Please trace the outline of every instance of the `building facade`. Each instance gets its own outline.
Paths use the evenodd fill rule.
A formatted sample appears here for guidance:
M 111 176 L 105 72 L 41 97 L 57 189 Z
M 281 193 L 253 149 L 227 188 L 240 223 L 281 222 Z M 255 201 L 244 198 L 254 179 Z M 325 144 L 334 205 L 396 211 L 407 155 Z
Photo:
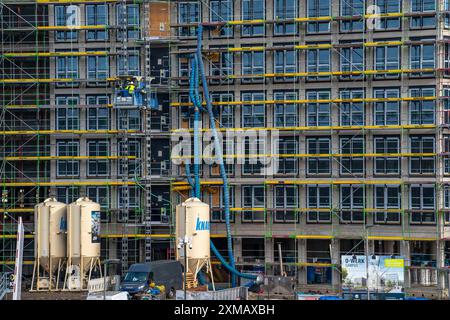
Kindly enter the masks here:
M 190 58 L 197 45 L 197 24 L 203 22 L 203 56 L 217 125 L 222 133 L 230 132 L 243 134 L 243 144 L 233 140 L 226 154 L 232 161 L 227 166 L 231 197 L 231 228 L 237 267 L 245 271 L 264 270 L 266 274 L 280 275 L 280 256 L 287 274 L 296 277 L 298 291 L 336 292 L 341 290 L 340 255 L 381 255 L 404 256 L 406 265 L 405 291 L 412 294 L 439 297 L 446 295 L 449 246 L 449 176 L 448 160 L 449 24 L 448 1 L 397 1 L 385 0 L 363 1 L 299 0 L 213 0 L 208 1 L 175 1 L 171 3 L 172 33 L 179 41 L 171 50 L 172 84 L 178 88 L 171 93 L 172 135 L 192 132 L 193 118 L 189 95 Z M 212 205 L 211 230 L 217 247 L 226 253 L 224 213 L 222 209 L 221 182 L 218 167 L 201 163 L 202 199 Z M 175 204 L 189 197 L 184 164 L 172 166 L 172 175 L 180 177 L 173 190 Z M 207 115 L 203 114 L 202 127 L 207 133 L 210 124 Z M 269 170 L 269 164 L 277 164 L 277 171 Z M 258 155 L 255 163 L 248 155 Z
M 169 34 L 167 2 L 133 1 L 75 1 L 63 4 L 52 1 L 0 1 L 1 67 L 1 136 L 2 217 L 0 226 L 1 260 L 2 272 L 14 270 L 15 236 L 18 218 L 22 217 L 25 224 L 24 270 L 27 275 L 32 272 L 34 241 L 34 205 L 51 196 L 64 203 L 70 203 L 83 195 L 101 204 L 102 258 L 120 259 L 122 272 L 132 263 L 172 257 L 170 237 L 171 232 L 169 170 L 169 99 L 168 92 L 169 62 L 167 41 Z M 125 106 L 117 103 L 118 88 L 128 79 L 145 81 L 148 95 L 152 97 L 153 105 Z

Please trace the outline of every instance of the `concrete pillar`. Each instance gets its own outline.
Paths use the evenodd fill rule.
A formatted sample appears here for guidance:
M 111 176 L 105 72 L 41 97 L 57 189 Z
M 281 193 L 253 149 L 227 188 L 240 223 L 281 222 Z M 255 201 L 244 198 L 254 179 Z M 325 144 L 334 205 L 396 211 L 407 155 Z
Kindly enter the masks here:
M 336 290 L 340 290 L 341 282 L 341 276 L 340 271 L 337 267 L 341 264 L 340 257 L 340 240 L 338 239 L 332 239 L 331 242 L 331 263 L 336 266 L 332 270 L 332 287 Z
M 306 239 L 299 239 L 297 244 L 298 248 L 297 253 L 298 257 L 298 261 L 299 263 L 303 263 L 307 262 L 307 252 Z M 298 273 L 297 277 L 299 286 L 300 285 L 306 285 L 307 283 L 307 268 L 305 267 L 299 267 L 298 269 Z
M 405 263 L 405 271 L 404 288 L 410 288 L 411 286 L 410 276 L 409 272 L 409 268 L 407 268 L 411 266 L 410 245 L 409 241 L 401 241 L 400 244 L 400 255 L 404 257 Z

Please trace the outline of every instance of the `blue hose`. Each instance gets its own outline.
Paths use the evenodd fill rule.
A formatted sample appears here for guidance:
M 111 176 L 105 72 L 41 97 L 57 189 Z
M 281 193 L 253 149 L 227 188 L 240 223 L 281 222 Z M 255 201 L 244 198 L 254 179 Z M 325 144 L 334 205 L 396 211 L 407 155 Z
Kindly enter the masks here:
M 238 271 L 233 267 L 225 261 L 225 260 L 219 252 L 212 242 L 211 243 L 211 248 L 213 252 L 219 260 L 223 266 L 235 276 L 246 279 L 256 280 L 257 278 L 257 276 L 252 274 L 245 274 Z
M 203 88 L 203 92 L 205 99 L 210 121 L 210 125 L 214 138 L 214 145 L 217 158 L 219 162 L 221 176 L 223 181 L 224 208 L 226 225 L 227 243 L 228 254 L 230 262 L 230 266 L 233 271 L 231 277 L 231 286 L 236 287 L 236 273 L 240 273 L 235 268 L 235 262 L 233 252 L 231 233 L 230 220 L 229 193 L 227 177 L 225 167 L 223 160 L 223 155 L 218 134 L 215 125 L 215 120 L 208 88 L 201 52 L 202 44 L 203 26 L 199 23 L 197 33 L 197 62 L 201 76 Z M 215 248 L 213 244 L 211 248 Z M 226 263 L 224 259 L 222 263 Z

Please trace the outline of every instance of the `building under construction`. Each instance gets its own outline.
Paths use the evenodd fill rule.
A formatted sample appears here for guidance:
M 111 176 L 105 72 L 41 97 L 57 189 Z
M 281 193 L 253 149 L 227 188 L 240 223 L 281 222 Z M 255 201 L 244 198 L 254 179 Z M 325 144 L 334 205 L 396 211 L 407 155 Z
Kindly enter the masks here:
M 102 258 L 120 258 L 123 271 L 135 262 L 174 258 L 175 243 L 173 226 L 175 206 L 191 196 L 191 173 L 199 170 L 202 200 L 211 205 L 211 237 L 219 252 L 226 253 L 227 244 L 222 181 L 218 165 L 210 165 L 205 156 L 199 169 L 187 157 L 172 155 L 170 149 L 198 125 L 203 134 L 210 132 L 211 120 L 204 111 L 199 122 L 193 113 L 191 63 L 199 41 L 198 28 L 201 23 L 202 53 L 218 132 L 243 138 L 226 143 L 225 161 L 230 195 L 231 229 L 236 267 L 241 271 L 293 277 L 296 291 L 340 292 L 341 288 L 341 255 L 384 255 L 405 257 L 405 292 L 437 298 L 445 296 L 448 286 L 450 207 L 449 117 L 450 81 L 450 13 L 447 1 L 418 0 L 259 0 L 149 1 L 105 0 L 73 1 L 57 0 L 14 1 L 0 0 L 1 71 L 1 157 L 2 209 L 0 244 L 2 271 L 10 271 L 14 264 L 16 223 L 20 215 L 25 223 L 26 236 L 24 260 L 31 275 L 33 260 L 33 206 L 51 195 L 68 204 L 84 194 L 102 205 Z M 128 104 L 116 96 L 119 86 L 131 79 L 144 82 L 149 103 Z M 214 262 L 216 283 L 229 281 L 225 272 Z M 73 14 L 80 22 L 70 23 Z
M 71 203 L 81 196 L 86 196 L 101 204 L 101 238 L 102 258 L 121 259 L 121 269 L 126 271 L 130 263 L 171 258 L 170 239 L 171 232 L 169 169 L 169 37 L 168 2 L 102 0 L 80 1 L 14 1 L 0 0 L 1 132 L 1 172 L 2 194 L 0 234 L 0 257 L 2 272 L 14 270 L 15 242 L 18 217 L 22 217 L 25 225 L 24 272 L 30 276 L 34 258 L 33 249 L 34 205 L 53 195 L 61 202 Z M 148 103 L 138 104 L 119 97 L 118 91 L 125 81 L 144 82 Z
M 448 1 L 339 0 L 212 0 L 208 1 L 178 1 L 171 4 L 172 35 L 179 41 L 171 47 L 172 84 L 180 89 L 171 91 L 171 127 L 175 135 L 193 132 L 192 104 L 189 98 L 190 58 L 200 40 L 217 127 L 224 134 L 241 133 L 242 141 L 228 140 L 224 155 L 230 187 L 231 225 L 237 267 L 248 271 L 263 270 L 266 275 L 285 274 L 296 278 L 296 291 L 338 292 L 341 287 L 341 255 L 374 255 L 403 256 L 405 260 L 405 291 L 410 294 L 440 297 L 446 294 L 449 246 L 450 200 L 448 155 L 449 147 L 448 124 L 450 14 Z M 226 248 L 222 192 L 218 166 L 207 165 L 205 156 L 200 167 L 202 199 L 211 203 L 212 239 L 220 249 Z M 173 182 L 173 200 L 176 204 L 188 196 L 189 184 L 185 181 Z M 189 166 L 172 166 L 172 176 L 182 177 Z M 201 121 L 203 133 L 209 132 L 210 120 L 205 113 Z M 197 38 L 199 22 L 203 28 L 201 38 Z

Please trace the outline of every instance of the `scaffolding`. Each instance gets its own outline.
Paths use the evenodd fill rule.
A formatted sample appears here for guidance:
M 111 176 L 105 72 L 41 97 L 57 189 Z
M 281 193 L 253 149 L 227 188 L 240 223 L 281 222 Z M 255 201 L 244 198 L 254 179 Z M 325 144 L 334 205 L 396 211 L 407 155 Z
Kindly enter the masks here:
M 333 281 L 326 289 L 340 290 L 339 277 L 340 254 L 357 254 L 361 244 L 368 240 L 370 251 L 405 256 L 408 270 L 424 267 L 416 264 L 409 248 L 419 243 L 430 243 L 435 246 L 433 271 L 437 274 L 435 285 L 439 296 L 443 294 L 448 255 L 445 248 L 448 236 L 447 161 L 449 146 L 444 143 L 448 128 L 448 42 L 449 9 L 437 1 L 433 10 L 412 10 L 409 3 L 402 3 L 392 12 L 385 8 L 383 13 L 372 13 L 364 11 L 373 3 L 364 1 L 325 1 L 310 11 L 305 1 L 246 1 L 245 12 L 242 1 L 190 1 L 182 4 L 174 3 L 172 31 L 180 41 L 171 52 L 173 70 L 171 80 L 177 89 L 173 91 L 171 105 L 173 111 L 172 134 L 177 137 L 192 133 L 193 105 L 188 96 L 189 56 L 195 52 L 195 31 L 199 23 L 211 29 L 203 34 L 204 44 L 202 52 L 207 64 L 208 79 L 218 126 L 221 133 L 267 133 L 264 149 L 226 152 L 223 159 L 256 159 L 277 161 L 289 160 L 295 163 L 295 171 L 277 176 L 268 176 L 264 169 L 259 173 L 243 173 L 241 166 L 229 161 L 229 179 L 236 203 L 231 210 L 234 214 L 232 228 L 237 256 L 246 256 L 243 242 L 262 238 L 263 250 L 247 262 L 244 257 L 237 264 L 244 270 L 256 270 L 263 260 L 266 274 L 270 274 L 279 263 L 274 243 L 283 239 L 293 239 L 287 254 L 282 264 L 300 267 L 293 270 L 303 288 L 316 289 L 322 286 L 309 286 L 303 273 L 311 268 L 333 269 Z M 205 161 L 215 159 L 214 155 L 202 155 L 201 186 L 204 201 L 210 202 L 213 211 L 221 213 L 222 199 L 218 188 L 222 183 L 217 177 L 217 167 L 209 168 Z M 327 206 L 318 207 L 302 204 L 310 187 L 329 187 L 331 198 Z M 398 187 L 398 205 L 376 204 L 375 190 L 380 187 Z M 434 187 L 433 206 L 413 206 L 412 187 L 423 192 L 422 185 Z M 275 205 L 275 189 L 293 185 L 296 200 L 281 207 Z M 244 205 L 243 185 L 264 187 L 259 205 Z M 397 122 L 375 123 L 375 107 L 385 108 L 388 104 L 396 108 Z M 308 109 L 328 106 L 328 120 L 326 124 L 308 123 Z M 380 67 L 375 59 L 376 50 L 395 48 L 399 59 Z M 433 106 L 432 119 L 413 122 L 409 112 L 414 106 Z M 271 149 L 271 138 L 293 138 L 297 146 L 284 153 Z M 328 152 L 309 151 L 306 138 L 330 137 Z M 425 45 L 433 48 L 432 63 L 412 62 L 412 50 L 422 50 Z M 397 167 L 396 174 L 374 174 L 375 161 L 393 160 Z M 308 163 L 319 159 L 328 160 L 330 168 L 326 174 L 307 174 Z M 327 241 L 333 249 L 322 251 L 310 259 L 307 247 L 310 240 Z M 172 189 L 178 202 L 187 197 L 191 188 L 187 181 L 172 182 Z M 319 50 L 328 50 L 328 65 L 311 67 L 307 59 Z M 344 151 L 345 145 L 339 145 L 340 137 L 362 138 L 363 147 L 356 151 Z M 386 147 L 377 150 L 373 138 L 395 136 L 398 140 L 394 152 Z M 433 161 L 433 170 L 414 174 L 407 171 L 414 161 Z M 434 137 L 432 150 L 414 147 L 411 137 Z M 277 125 L 275 118 L 275 108 L 291 107 L 290 120 Z M 368 26 L 372 19 L 379 19 L 382 24 L 394 21 L 398 28 L 371 31 Z M 362 172 L 343 174 L 338 171 L 356 159 L 364 163 Z M 192 156 L 172 155 L 181 165 L 172 174 L 186 176 L 184 165 L 192 160 Z M 309 224 L 304 216 L 317 216 L 320 212 L 330 215 L 326 223 Z M 376 222 L 377 214 L 398 215 L 398 222 L 393 224 Z M 211 229 L 224 238 L 223 218 L 214 218 Z M 275 54 L 286 55 L 287 50 L 293 54 L 277 70 Z M 411 25 L 434 19 L 434 25 L 421 33 L 421 24 L 416 30 Z M 343 188 L 349 188 L 352 205 L 348 206 L 345 198 L 333 196 L 342 194 Z M 362 109 L 361 121 L 352 119 L 352 106 Z M 246 109 L 253 113 L 246 115 L 258 119 L 245 125 L 243 113 Z M 341 30 L 343 25 L 359 24 L 358 28 L 347 33 Z M 362 204 L 353 205 L 354 195 L 362 190 Z M 291 217 L 282 224 L 276 222 L 278 213 Z M 200 131 L 210 133 L 207 120 L 203 119 Z M 433 92 L 411 91 L 415 87 L 422 88 L 433 87 Z M 312 90 L 329 94 L 315 97 L 307 95 Z M 326 28 L 324 32 L 306 31 L 320 25 Z M 261 53 L 261 62 L 253 63 L 253 53 Z M 344 214 L 360 218 L 345 223 Z M 256 221 L 243 219 L 247 214 L 257 216 Z M 386 89 L 396 88 L 396 94 L 386 94 Z M 382 241 L 385 247 L 392 245 L 390 250 L 380 251 Z M 291 29 L 275 34 L 276 27 L 286 30 L 288 25 Z M 378 95 L 373 89 L 384 89 L 384 95 Z M 343 124 L 343 115 L 352 120 Z M 244 58 L 251 65 L 244 68 Z M 349 91 L 346 97 L 339 89 Z M 420 216 L 420 225 L 413 220 Z M 351 89 L 363 92 L 354 94 Z
M 81 196 L 86 196 L 101 204 L 101 259 L 121 259 L 123 273 L 131 263 L 173 258 L 169 179 L 170 162 L 157 155 L 169 142 L 168 125 L 161 122 L 170 105 L 166 97 L 168 90 L 168 62 L 160 65 L 154 61 L 163 57 L 168 47 L 166 34 L 155 35 L 151 29 L 150 16 L 168 15 L 148 0 L 91 0 L 87 1 L 57 0 L 14 1 L 0 0 L 0 7 L 0 99 L 1 113 L 0 117 L 2 198 L 0 232 L 0 264 L 3 271 L 12 271 L 15 251 L 16 224 L 19 216 L 23 217 L 25 228 L 25 274 L 31 275 L 34 260 L 33 217 L 34 205 L 53 195 L 61 202 L 69 203 Z M 119 82 L 135 77 L 143 78 L 148 93 L 159 98 L 159 105 L 152 109 L 146 106 L 122 108 L 113 101 Z M 77 8 L 80 20 L 72 25 L 69 18 L 73 7 Z

